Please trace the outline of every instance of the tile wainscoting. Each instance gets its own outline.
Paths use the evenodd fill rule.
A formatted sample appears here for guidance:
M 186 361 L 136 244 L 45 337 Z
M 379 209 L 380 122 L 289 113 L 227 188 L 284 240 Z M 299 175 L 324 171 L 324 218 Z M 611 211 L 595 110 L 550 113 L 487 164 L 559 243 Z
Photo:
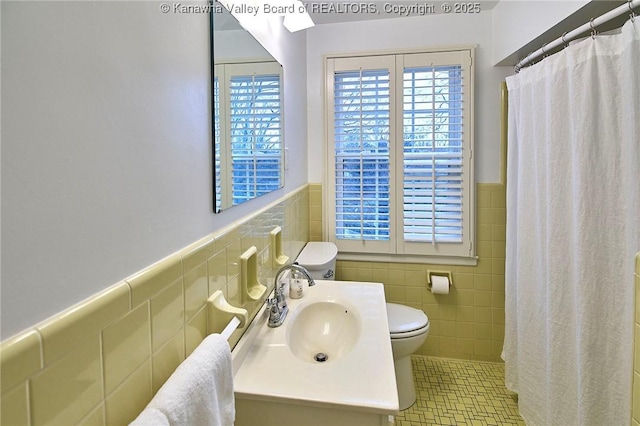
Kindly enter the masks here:
M 320 184 L 311 184 L 289 194 L 277 202 L 225 229 L 209 235 L 85 301 L 0 344 L 0 423 L 10 425 L 40 425 L 55 424 L 110 425 L 127 424 L 139 413 L 174 370 L 197 346 L 208 333 L 221 330 L 208 330 L 206 299 L 217 290 L 222 290 L 229 303 L 247 308 L 253 317 L 262 301 L 242 305 L 239 290 L 239 255 L 251 246 L 257 246 L 260 280 L 270 286 L 278 266 L 271 264 L 269 233 L 276 226 L 281 226 L 285 253 L 294 259 L 307 241 L 322 241 L 322 188 Z M 375 281 L 384 283 L 387 300 L 423 309 L 431 321 L 430 334 L 418 354 L 431 356 L 486 361 L 500 361 L 504 331 L 504 272 L 506 219 L 505 188 L 503 184 L 477 184 L 477 242 L 478 266 L 464 266 L 338 261 L 337 279 Z M 632 424 L 640 426 L 640 272 L 640 252 L 636 259 L 635 283 L 636 295 L 634 384 Z M 452 270 L 454 285 L 449 296 L 433 295 L 426 287 L 426 269 Z M 241 338 L 241 329 L 230 338 L 232 346 Z

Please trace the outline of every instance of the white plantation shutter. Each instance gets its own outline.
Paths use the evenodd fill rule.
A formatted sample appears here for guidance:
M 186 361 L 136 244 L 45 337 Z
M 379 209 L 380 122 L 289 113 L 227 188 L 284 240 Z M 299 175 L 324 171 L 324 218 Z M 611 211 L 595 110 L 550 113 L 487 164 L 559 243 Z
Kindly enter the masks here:
M 402 120 L 402 129 L 398 136 L 401 141 L 402 160 L 397 169 L 402 170 L 402 185 L 403 201 L 401 205 L 403 221 L 398 226 L 398 251 L 405 254 L 424 254 L 466 257 L 473 256 L 473 215 L 474 205 L 471 125 L 472 109 L 471 51 L 467 50 L 403 55 L 398 58 L 396 68 L 397 78 L 402 81 L 402 106 L 397 118 Z
M 383 57 L 365 61 L 370 69 L 351 68 L 352 60 L 332 61 L 331 128 L 333 155 L 330 175 L 334 196 L 330 201 L 333 207 L 329 219 L 333 226 L 336 243 L 343 249 L 358 250 L 363 247 L 376 251 L 389 252 L 393 212 L 391 207 L 392 161 L 391 137 L 393 130 L 391 124 L 392 106 L 391 91 L 394 84 L 391 79 L 392 57 Z
M 214 156 L 214 184 L 215 188 L 214 212 L 220 212 L 222 209 L 221 187 L 222 189 L 221 154 L 220 148 L 221 146 L 221 105 L 220 78 L 225 79 L 219 75 L 224 71 L 219 70 L 218 66 L 215 66 L 214 83 L 214 94 L 213 99 L 214 119 L 213 123 L 214 129 L 214 142 L 213 146 Z
M 227 88 L 228 98 L 222 121 L 226 124 L 224 140 L 229 142 L 219 144 L 220 156 L 226 159 L 223 163 L 228 165 L 226 170 L 220 170 L 222 187 L 231 189 L 222 202 L 222 208 L 236 205 L 279 188 L 283 186 L 283 119 L 281 76 L 281 67 L 276 63 L 253 63 L 249 64 L 223 64 L 225 87 Z
M 329 92 L 331 115 L 328 134 L 333 138 L 333 163 L 330 168 L 334 176 L 331 200 L 335 198 L 335 222 L 329 221 L 331 236 L 342 251 L 459 257 L 473 256 L 473 181 L 471 123 L 472 104 L 471 79 L 471 52 L 467 49 L 461 51 L 395 55 L 388 68 L 372 68 L 368 62 L 371 58 L 344 58 L 329 60 L 327 70 L 331 72 L 332 86 Z M 385 241 L 385 244 L 366 244 L 367 240 Z
M 390 163 L 389 138 L 390 134 L 389 87 L 389 70 L 370 70 L 366 71 L 335 73 L 335 126 L 336 234 L 340 239 L 356 239 L 389 240 L 389 174 Z
M 280 94 L 280 74 L 268 75 L 230 76 L 230 91 L 231 105 L 230 112 L 231 124 L 230 133 L 231 141 L 233 206 L 281 187 L 281 174 L 282 132 Z
M 404 235 L 405 241 L 452 242 L 462 242 L 462 154 L 462 99 L 461 66 L 433 67 L 410 68 L 404 70 L 403 118 L 404 136 Z

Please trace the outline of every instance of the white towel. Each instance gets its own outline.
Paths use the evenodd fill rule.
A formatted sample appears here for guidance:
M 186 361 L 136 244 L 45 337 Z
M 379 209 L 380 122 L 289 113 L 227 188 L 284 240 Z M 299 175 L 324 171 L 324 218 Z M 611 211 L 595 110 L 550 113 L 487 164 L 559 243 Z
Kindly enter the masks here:
M 176 426 L 204 425 L 209 426 L 232 426 L 235 419 L 235 406 L 234 399 L 231 354 L 228 342 L 218 334 L 213 334 L 206 337 L 188 358 L 181 364 L 158 391 L 142 413 L 130 424 L 134 426 L 148 425 L 158 419 L 155 424 L 163 424 L 155 410 L 165 415 L 169 425 Z
M 147 407 L 134 421 L 131 425 L 140 426 L 170 426 L 168 418 L 161 411 L 156 408 L 152 407 Z

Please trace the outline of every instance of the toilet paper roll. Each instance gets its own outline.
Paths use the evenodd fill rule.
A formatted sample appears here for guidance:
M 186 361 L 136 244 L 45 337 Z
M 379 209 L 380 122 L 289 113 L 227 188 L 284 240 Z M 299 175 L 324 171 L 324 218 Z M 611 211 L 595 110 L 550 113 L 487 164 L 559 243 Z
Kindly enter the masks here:
M 443 276 L 439 276 L 431 275 L 431 284 L 432 282 L 431 290 L 433 294 L 449 294 L 450 283 L 448 277 Z

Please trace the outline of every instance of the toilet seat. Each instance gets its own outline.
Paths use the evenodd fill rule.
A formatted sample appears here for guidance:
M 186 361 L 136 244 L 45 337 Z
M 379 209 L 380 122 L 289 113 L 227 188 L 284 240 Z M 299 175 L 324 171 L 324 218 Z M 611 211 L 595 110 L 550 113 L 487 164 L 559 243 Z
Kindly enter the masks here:
M 391 333 L 390 336 L 391 339 L 404 339 L 416 336 L 427 333 L 428 332 L 430 327 L 428 323 L 425 327 L 415 330 L 409 332 L 399 333 Z
M 392 303 L 386 303 L 387 315 L 391 339 L 397 339 L 413 337 L 428 332 L 430 326 L 428 318 L 425 313 L 421 310 L 398 304 Z

